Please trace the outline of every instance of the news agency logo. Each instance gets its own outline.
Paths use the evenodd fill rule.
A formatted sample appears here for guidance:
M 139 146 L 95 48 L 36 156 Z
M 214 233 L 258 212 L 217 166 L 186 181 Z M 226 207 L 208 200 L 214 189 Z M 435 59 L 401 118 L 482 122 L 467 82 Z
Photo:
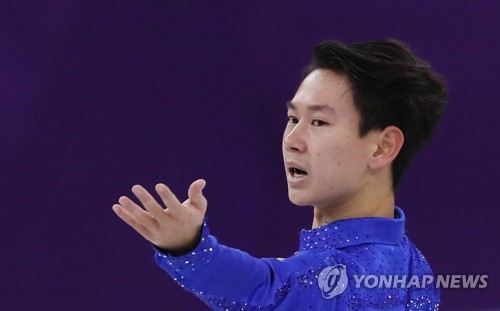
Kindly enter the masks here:
M 435 277 L 432 275 L 375 275 L 372 274 L 368 275 L 353 275 L 356 289 L 362 287 L 370 289 L 375 288 L 420 288 L 420 289 L 436 287 L 437 288 L 486 288 L 488 283 L 487 280 L 489 275 L 438 275 Z
M 418 288 L 422 289 L 427 288 L 463 288 L 468 289 L 477 288 L 481 289 L 487 287 L 488 283 L 488 275 L 390 275 L 380 275 L 369 274 L 365 275 L 352 275 L 355 283 L 354 287 L 370 289 L 379 288 Z M 331 299 L 341 294 L 346 290 L 348 283 L 347 271 L 345 265 L 340 264 L 333 266 L 328 266 L 321 271 L 318 277 L 318 286 L 322 293 L 322 296 L 326 299 Z
M 346 266 L 341 264 L 333 266 L 329 266 L 323 269 L 320 273 L 318 277 L 318 285 L 322 292 L 322 296 L 326 299 L 330 299 L 344 292 L 347 287 L 348 281 L 346 270 Z

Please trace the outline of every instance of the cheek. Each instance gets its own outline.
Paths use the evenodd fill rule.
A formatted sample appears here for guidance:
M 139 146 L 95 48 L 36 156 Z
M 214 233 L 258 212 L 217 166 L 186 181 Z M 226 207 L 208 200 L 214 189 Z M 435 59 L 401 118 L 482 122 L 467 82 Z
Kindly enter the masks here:
M 333 168 L 341 167 L 345 161 L 346 148 L 343 146 L 333 146 L 329 148 L 316 153 L 316 157 L 315 162 L 318 163 L 318 169 L 327 171 Z
M 335 146 L 331 152 L 331 158 L 330 156 L 331 161 L 331 165 L 336 166 L 340 166 L 342 163 L 344 156 L 345 151 L 345 147 L 341 146 Z
M 349 177 L 353 172 L 352 170 L 356 163 L 356 155 L 346 146 L 336 145 L 338 146 L 332 146 L 326 150 L 316 153 L 316 170 L 318 173 L 319 180 L 321 184 L 331 190 L 340 181 L 349 179 Z
M 343 168 L 346 162 L 344 158 L 343 148 L 339 146 L 329 150 L 317 153 L 315 161 L 315 169 L 318 179 L 317 181 L 324 187 L 331 188 L 336 182 L 343 173 Z

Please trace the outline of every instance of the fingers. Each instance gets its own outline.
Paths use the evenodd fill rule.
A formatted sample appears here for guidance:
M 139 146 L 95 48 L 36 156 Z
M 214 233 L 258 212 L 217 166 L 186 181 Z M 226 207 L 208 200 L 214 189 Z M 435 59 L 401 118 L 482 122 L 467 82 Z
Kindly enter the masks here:
M 120 218 L 134 229 L 145 238 L 154 244 L 167 248 L 175 248 L 188 242 L 190 243 L 194 227 L 198 228 L 206 210 L 207 205 L 207 201 L 202 192 L 206 184 L 205 180 L 199 179 L 192 183 L 188 190 L 188 198 L 182 205 L 172 191 L 164 184 L 157 184 L 155 188 L 159 195 L 162 202 L 157 201 L 148 191 L 141 186 L 135 185 L 131 190 L 140 202 L 136 204 L 132 200 L 125 196 L 120 197 L 117 204 L 113 205 L 113 210 Z
M 138 205 L 128 198 L 124 196 L 119 198 L 119 202 L 121 206 L 127 213 L 135 218 L 135 220 L 140 222 L 145 225 L 149 225 L 148 222 L 155 218 L 161 219 L 162 216 L 165 216 L 165 210 L 148 191 L 139 185 L 132 186 L 132 191 L 142 204 L 146 210 L 144 210 Z M 202 191 L 206 185 L 206 180 L 200 179 L 192 183 L 189 188 L 188 191 L 189 200 L 190 204 L 199 209 L 206 209 L 207 203 Z M 182 207 L 182 205 L 173 192 L 164 184 L 160 182 L 155 188 L 165 206 L 173 211 L 177 208 Z
M 174 209 L 180 207 L 181 204 L 177 198 L 170 189 L 165 184 L 161 183 L 155 186 L 155 189 L 160 197 L 165 206 L 169 209 L 176 210 Z
M 190 202 L 190 203 L 199 208 L 203 208 L 206 207 L 206 200 L 203 195 L 202 191 L 206 185 L 206 181 L 202 179 L 198 179 L 200 180 L 197 180 L 191 184 L 188 190 L 188 195 Z
M 115 204 L 112 209 L 124 220 L 130 225 L 134 227 L 137 231 L 141 231 L 146 232 L 146 229 L 155 227 L 156 221 L 152 215 L 133 202 L 132 200 L 125 196 L 119 197 L 119 204 Z
M 150 233 L 146 226 L 141 222 L 131 213 L 122 206 L 118 204 L 114 204 L 112 208 L 115 213 L 125 222 L 145 238 L 149 240 L 150 238 Z
M 140 201 L 143 205 L 145 209 L 155 217 L 159 217 L 164 214 L 163 213 L 164 210 L 162 206 L 160 206 L 151 194 L 145 189 L 141 186 L 140 185 L 136 185 L 132 187 L 132 191 L 134 194 Z
M 142 219 L 142 223 L 152 218 L 151 214 L 150 214 L 143 209 L 132 201 L 132 200 L 125 196 L 121 196 L 118 201 L 121 206 L 128 212 L 134 216 L 139 219 Z

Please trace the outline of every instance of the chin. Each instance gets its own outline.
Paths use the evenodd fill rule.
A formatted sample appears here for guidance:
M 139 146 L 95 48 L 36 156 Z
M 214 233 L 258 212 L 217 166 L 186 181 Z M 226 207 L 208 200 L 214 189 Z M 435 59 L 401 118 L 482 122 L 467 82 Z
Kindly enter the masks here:
M 294 194 L 289 192 L 289 199 L 294 205 L 301 206 L 310 206 L 312 205 L 307 198 L 301 197 L 300 195 Z

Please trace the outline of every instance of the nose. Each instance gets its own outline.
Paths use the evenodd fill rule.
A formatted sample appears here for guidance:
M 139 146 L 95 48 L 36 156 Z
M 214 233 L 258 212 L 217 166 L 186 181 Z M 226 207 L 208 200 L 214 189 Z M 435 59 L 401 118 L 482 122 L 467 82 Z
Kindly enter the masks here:
M 306 149 L 305 129 L 299 122 L 292 127 L 290 126 L 285 129 L 283 140 L 283 146 L 284 150 L 288 151 L 299 152 L 304 152 Z

